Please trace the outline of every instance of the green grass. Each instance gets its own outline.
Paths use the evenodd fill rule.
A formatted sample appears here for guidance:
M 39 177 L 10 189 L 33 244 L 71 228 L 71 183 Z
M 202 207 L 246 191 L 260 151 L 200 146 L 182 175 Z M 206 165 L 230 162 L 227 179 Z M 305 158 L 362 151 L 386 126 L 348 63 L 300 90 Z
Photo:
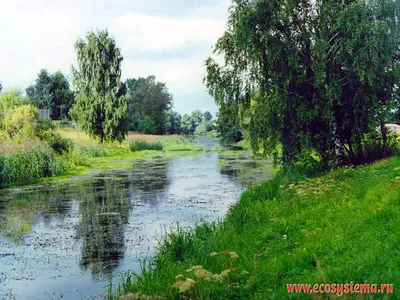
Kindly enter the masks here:
M 203 223 L 193 229 L 172 231 L 160 245 L 158 254 L 142 271 L 141 275 L 130 273 L 122 280 L 118 289 L 109 292 L 111 299 L 122 294 L 158 295 L 174 299 L 308 299 L 309 295 L 289 295 L 286 289 L 286 283 L 349 283 L 394 283 L 395 298 L 399 298 L 400 272 L 400 158 L 396 157 L 355 169 L 346 167 L 311 179 L 298 173 L 279 174 L 272 180 L 244 192 L 239 202 L 232 206 L 224 221 L 218 224 Z M 202 266 L 197 273 L 190 269 L 194 266 Z
M 163 147 L 161 143 L 159 142 L 150 142 L 146 141 L 136 140 L 137 141 L 132 141 L 130 144 L 130 150 L 133 152 L 147 150 L 163 151 Z

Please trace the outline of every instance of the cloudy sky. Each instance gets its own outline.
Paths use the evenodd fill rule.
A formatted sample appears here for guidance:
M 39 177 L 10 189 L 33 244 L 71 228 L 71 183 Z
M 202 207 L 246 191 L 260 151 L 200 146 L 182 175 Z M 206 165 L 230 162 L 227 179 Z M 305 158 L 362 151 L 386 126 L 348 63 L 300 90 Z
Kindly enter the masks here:
M 158 80 L 166 83 L 174 97 L 175 110 L 181 113 L 190 112 L 195 109 L 209 110 L 214 114 L 217 110 L 214 101 L 208 94 L 202 82 L 205 73 L 204 60 L 212 53 L 212 46 L 222 34 L 225 28 L 230 0 L 58 0 L 0 0 L 0 81 L 5 89 L 15 87 L 24 89 L 34 81 L 39 70 L 44 68 L 51 72 L 60 71 L 69 75 L 72 64 L 77 65 L 73 46 L 78 37 L 84 37 L 88 31 L 107 28 L 121 49 L 124 59 L 122 66 L 122 79 L 142 77 L 153 74 Z

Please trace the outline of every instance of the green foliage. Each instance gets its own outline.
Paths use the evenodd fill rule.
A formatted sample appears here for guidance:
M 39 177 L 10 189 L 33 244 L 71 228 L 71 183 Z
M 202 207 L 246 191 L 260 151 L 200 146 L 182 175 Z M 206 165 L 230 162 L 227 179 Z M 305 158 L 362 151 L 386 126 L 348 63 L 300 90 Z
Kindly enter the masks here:
M 190 230 L 184 230 L 178 223 L 175 231 L 167 233 L 163 239 L 160 242 L 157 249 L 161 255 L 169 256 L 169 259 L 176 262 L 179 261 L 181 262 L 192 255 L 194 251 L 194 246 L 193 235 Z
M 108 140 L 112 141 L 116 140 L 121 141 L 124 139 L 127 132 L 127 122 L 126 118 L 128 105 L 128 98 L 126 95 L 125 85 L 121 82 L 121 71 L 120 66 L 123 59 L 121 55 L 120 50 L 116 45 L 115 40 L 110 37 L 106 29 L 97 33 L 89 32 L 86 37 L 86 41 L 80 39 L 76 42 L 75 47 L 78 63 L 78 69 L 72 68 L 74 84 L 79 93 L 75 97 L 76 102 L 71 113 L 83 130 L 92 136 L 99 137 L 100 141 Z
M 44 177 L 49 177 L 54 176 L 69 169 L 70 164 L 62 158 L 58 157 L 53 150 L 38 148 L 29 151 L 6 154 L 0 155 L 0 185 L 17 181 L 22 182 L 27 182 Z
M 231 140 L 248 128 L 254 151 L 262 149 L 264 154 L 280 155 L 283 165 L 291 165 L 316 151 L 325 165 L 338 164 L 347 156 L 353 164 L 364 163 L 369 159 L 365 142 L 370 132 L 383 123 L 389 111 L 398 106 L 398 88 L 396 84 L 400 77 L 399 63 L 392 59 L 400 37 L 397 16 L 400 11 L 400 4 L 396 1 L 354 1 L 340 2 L 332 0 L 315 2 L 291 0 L 284 4 L 280 1 L 252 1 L 234 0 L 229 12 L 228 29 L 216 44 L 215 53 L 225 57 L 225 65 L 221 66 L 211 58 L 206 60 L 207 72 L 205 81 L 210 93 L 220 107 L 218 123 L 218 129 L 224 139 Z M 380 156 L 387 152 L 384 143 Z M 279 145 L 282 150 L 279 154 L 276 150 Z
M 45 136 L 49 130 L 54 130 L 56 126 L 55 125 L 50 118 L 46 118 L 42 120 L 36 120 L 35 124 L 34 125 L 34 135 L 40 139 L 43 140 L 45 139 Z
M 79 155 L 91 158 L 98 157 L 104 157 L 111 156 L 112 153 L 109 148 L 108 148 L 103 145 L 81 145 L 74 148 L 76 149 L 72 152 L 79 154 Z
M 29 105 L 23 105 L 15 108 L 10 109 L 6 112 L 5 117 L 3 124 L 5 130 L 8 134 L 10 138 L 13 138 L 24 133 L 23 135 L 27 137 L 33 137 L 34 130 L 33 126 L 36 116 L 37 111 L 33 106 Z
M 148 116 L 147 115 L 144 119 L 139 121 L 137 131 L 138 129 L 138 132 L 146 134 L 155 134 L 156 132 L 156 126 L 153 120 Z
M 157 142 L 138 141 L 137 141 L 132 141 L 130 144 L 130 150 L 133 152 L 141 151 L 146 150 L 151 150 L 162 151 L 163 149 L 163 147 L 161 143 Z
M 181 123 L 181 130 L 183 134 L 193 134 L 196 128 L 196 125 L 192 117 L 187 114 L 185 114 L 182 116 Z
M 167 112 L 166 121 L 166 128 L 168 128 L 168 133 L 171 134 L 180 134 L 182 129 L 181 128 L 181 122 L 182 118 L 180 114 L 177 112 L 170 110 Z
M 45 140 L 47 141 L 49 146 L 56 152 L 59 154 L 62 154 L 69 153 L 73 150 L 74 146 L 73 140 L 68 138 L 64 138 L 60 135 L 56 133 L 52 132 L 48 132 L 45 136 Z
M 0 130 L 0 142 L 3 141 L 5 141 L 9 139 L 9 136 L 6 131 L 2 130 Z
M 172 96 L 168 91 L 166 84 L 156 81 L 156 77 L 152 75 L 145 78 L 131 79 L 127 79 L 125 83 L 129 97 L 128 122 L 130 130 L 136 131 L 138 128 L 138 122 L 148 116 L 155 124 L 157 134 L 166 134 L 168 129 L 166 126 L 165 121 L 167 117 L 167 113 L 172 106 L 173 100 Z
M 0 128 L 4 126 L 4 122 L 7 111 L 15 108 L 19 106 L 26 105 L 30 104 L 30 100 L 28 97 L 24 97 L 22 91 L 18 89 L 13 89 L 6 92 L 1 93 L 0 96 Z
M 213 130 L 212 122 L 210 121 L 203 121 L 196 127 L 195 134 L 206 134 L 211 131 Z
M 213 117 L 211 113 L 208 111 L 206 111 L 203 115 L 204 121 L 211 121 Z
M 74 102 L 74 93 L 70 89 L 69 83 L 66 77 L 61 72 L 57 72 L 53 74 L 48 73 L 48 70 L 42 69 L 39 73 L 37 78 L 35 84 L 30 86 L 26 89 L 26 93 L 32 101 L 32 104 L 41 109 L 51 109 L 51 118 L 55 120 L 65 118 L 69 118 L 69 112 Z
M 203 120 L 203 115 L 200 110 L 195 110 L 191 113 L 191 117 L 195 125 L 196 128 Z

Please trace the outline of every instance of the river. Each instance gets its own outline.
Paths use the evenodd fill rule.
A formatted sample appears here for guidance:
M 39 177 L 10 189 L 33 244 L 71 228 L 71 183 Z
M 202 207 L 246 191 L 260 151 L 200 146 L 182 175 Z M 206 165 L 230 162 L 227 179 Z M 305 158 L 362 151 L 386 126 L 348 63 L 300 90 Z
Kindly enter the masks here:
M 140 272 L 140 260 L 154 256 L 159 237 L 178 223 L 182 226 L 193 226 L 202 220 L 211 221 L 221 220 L 246 187 L 271 178 L 272 174 L 267 172 L 272 162 L 253 158 L 249 152 L 244 151 L 238 155 L 223 155 L 213 151 L 220 141 L 210 138 L 199 138 L 191 141 L 206 150 L 201 155 L 166 159 L 161 157 L 151 160 L 132 160 L 132 167 L 123 169 L 91 170 L 83 175 L 55 182 L 0 190 L 0 299 L 102 299 L 110 278 L 117 283 L 119 275 L 130 270 Z

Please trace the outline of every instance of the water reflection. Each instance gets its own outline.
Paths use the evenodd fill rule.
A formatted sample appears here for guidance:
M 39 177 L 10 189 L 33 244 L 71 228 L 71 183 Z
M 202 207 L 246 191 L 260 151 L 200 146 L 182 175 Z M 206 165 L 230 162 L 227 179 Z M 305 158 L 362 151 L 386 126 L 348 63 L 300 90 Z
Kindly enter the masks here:
M 135 160 L 134 164 L 135 168 L 128 174 L 128 179 L 130 182 L 130 188 L 133 190 L 145 191 L 164 190 L 169 183 L 167 173 L 168 175 L 168 171 L 169 161 L 164 158 L 159 158 L 151 161 L 147 160 Z
M 16 243 L 20 242 L 26 232 L 31 231 L 35 223 L 39 221 L 38 215 L 43 223 L 48 224 L 55 220 L 62 221 L 67 217 L 71 209 L 71 202 L 68 201 L 71 190 L 68 185 L 63 186 L 59 185 L 49 188 L 47 184 L 39 188 L 35 187 L 27 188 L 15 188 L 4 190 L 0 193 L 0 231 L 1 235 Z
M 122 171 L 116 176 L 115 172 L 98 174 L 95 176 L 95 180 L 88 180 L 85 184 L 86 188 L 79 194 L 78 198 L 80 202 L 79 208 L 79 212 L 81 216 L 81 221 L 77 227 L 77 237 L 82 240 L 82 244 L 80 265 L 85 269 L 90 269 L 92 273 L 93 277 L 102 277 L 111 275 L 113 271 L 118 265 L 120 260 L 124 258 L 124 253 L 126 249 L 124 239 L 125 230 L 128 223 L 130 209 L 133 207 L 130 200 L 139 198 L 141 202 L 148 203 L 157 203 L 157 198 L 151 191 L 159 190 L 163 191 L 166 187 L 168 183 L 168 161 L 165 159 L 157 159 L 152 161 L 135 160 L 135 168 Z
M 76 230 L 78 238 L 82 240 L 81 256 L 80 265 L 85 269 L 90 268 L 93 276 L 102 275 L 111 275 L 113 270 L 118 264 L 119 260 L 123 258 L 125 249 L 124 240 L 124 235 L 125 227 L 128 222 L 129 211 L 128 188 L 129 184 L 124 181 L 115 181 L 108 179 L 99 178 L 94 181 L 86 184 L 91 184 L 91 188 L 87 188 L 84 192 L 79 194 L 80 198 L 79 212 L 81 216 L 81 220 Z

